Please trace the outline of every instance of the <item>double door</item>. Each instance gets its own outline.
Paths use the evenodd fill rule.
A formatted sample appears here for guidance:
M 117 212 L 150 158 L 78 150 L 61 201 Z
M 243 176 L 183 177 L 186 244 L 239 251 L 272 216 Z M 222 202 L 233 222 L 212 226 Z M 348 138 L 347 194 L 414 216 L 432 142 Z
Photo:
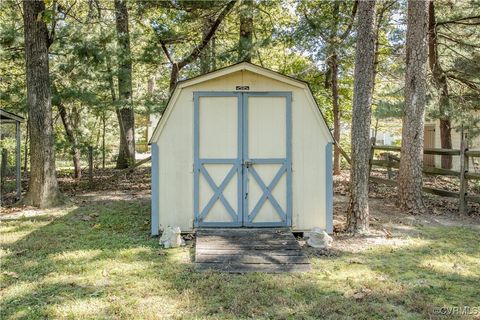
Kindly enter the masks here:
M 196 227 L 291 227 L 292 203 L 291 181 L 292 177 L 291 150 L 291 102 L 292 96 L 290 92 L 194 92 L 194 223 Z

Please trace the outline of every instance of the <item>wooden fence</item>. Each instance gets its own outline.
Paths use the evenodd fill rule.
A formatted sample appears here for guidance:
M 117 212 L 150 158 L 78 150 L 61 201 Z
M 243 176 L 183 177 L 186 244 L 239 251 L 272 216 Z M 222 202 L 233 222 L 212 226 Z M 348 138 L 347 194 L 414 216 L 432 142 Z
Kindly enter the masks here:
M 463 138 L 460 149 L 424 149 L 424 154 L 429 155 L 447 155 L 460 157 L 460 170 L 458 171 L 427 166 L 423 166 L 423 173 L 430 175 L 438 175 L 459 177 L 460 183 L 460 187 L 458 192 L 428 187 L 423 187 L 424 192 L 444 197 L 451 197 L 459 199 L 459 211 L 463 213 L 467 212 L 468 201 L 480 203 L 480 196 L 472 195 L 468 195 L 468 184 L 470 180 L 480 180 L 480 173 L 474 172 L 469 170 L 469 158 L 480 158 L 480 150 L 469 150 L 465 140 Z M 394 146 L 382 146 L 372 145 L 370 163 L 370 167 L 375 166 L 386 168 L 388 178 L 383 178 L 374 176 L 370 176 L 369 180 L 373 182 L 382 183 L 391 186 L 397 186 L 397 182 L 394 177 L 392 168 L 399 168 L 400 162 L 400 157 L 391 152 L 400 153 L 402 147 Z M 375 151 L 387 151 L 383 155 L 383 159 L 375 160 L 374 155 Z M 341 148 L 339 148 L 341 153 L 350 165 L 351 160 L 348 154 Z

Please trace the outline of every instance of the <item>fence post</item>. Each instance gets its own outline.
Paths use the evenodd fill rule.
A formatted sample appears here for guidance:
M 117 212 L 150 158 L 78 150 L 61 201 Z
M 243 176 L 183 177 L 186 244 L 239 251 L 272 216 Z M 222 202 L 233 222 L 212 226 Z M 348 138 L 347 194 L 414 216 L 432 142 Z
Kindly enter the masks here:
M 370 148 L 369 165 L 368 173 L 369 177 L 372 169 L 372 162 L 374 158 L 374 148 L 376 144 L 376 139 L 375 137 L 371 137 L 370 140 Z
M 461 133 L 460 156 L 460 179 L 459 202 L 459 210 L 460 214 L 465 214 L 468 209 L 467 201 L 466 197 L 468 188 L 468 181 L 464 175 L 468 172 L 469 160 L 466 151 L 468 151 L 468 146 L 467 135 L 464 131 L 462 126 Z
M 1 152 L 1 159 L 0 174 L 1 178 L 0 187 L 0 194 L 4 194 L 5 190 L 5 182 L 7 173 L 8 157 L 8 149 L 7 149 L 4 147 Z
M 89 177 L 89 184 L 90 188 L 93 188 L 93 148 L 94 147 L 90 146 L 88 148 L 88 155 Z

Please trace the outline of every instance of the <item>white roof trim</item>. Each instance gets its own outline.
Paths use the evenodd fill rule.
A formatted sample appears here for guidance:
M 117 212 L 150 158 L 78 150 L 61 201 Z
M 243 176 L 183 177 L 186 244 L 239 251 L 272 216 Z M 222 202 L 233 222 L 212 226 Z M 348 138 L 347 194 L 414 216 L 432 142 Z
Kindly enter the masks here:
M 267 77 L 299 87 L 303 87 L 305 85 L 302 81 L 294 79 L 271 70 L 258 66 L 245 62 L 244 62 L 227 67 L 217 70 L 204 75 L 181 81 L 179 83 L 177 87 L 182 88 L 194 85 L 203 82 L 208 81 L 220 77 L 233 73 L 240 71 L 249 71 L 253 73 L 259 74 Z
M 335 142 L 323 115 L 317 106 L 317 104 L 309 87 L 305 82 L 291 78 L 285 75 L 280 74 L 274 71 L 246 62 L 242 62 L 237 64 L 214 71 L 210 73 L 189 79 L 178 82 L 167 105 L 164 113 L 160 119 L 153 133 L 149 142 L 157 141 L 170 115 L 182 89 L 193 85 L 207 81 L 243 70 L 262 75 L 266 77 L 286 83 L 296 87 L 303 88 L 312 107 L 316 108 L 316 118 L 322 128 L 322 130 L 329 142 Z

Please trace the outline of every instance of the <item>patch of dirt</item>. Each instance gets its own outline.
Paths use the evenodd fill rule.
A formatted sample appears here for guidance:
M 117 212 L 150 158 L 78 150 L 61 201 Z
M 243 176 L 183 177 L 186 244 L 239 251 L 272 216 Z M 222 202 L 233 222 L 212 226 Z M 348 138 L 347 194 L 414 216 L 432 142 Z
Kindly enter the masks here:
M 0 220 L 17 219 L 24 217 L 29 218 L 44 215 L 52 215 L 60 209 L 70 208 L 72 205 L 83 206 L 95 201 L 101 201 L 105 202 L 123 200 L 141 200 L 150 198 L 150 167 L 139 167 L 132 173 L 110 168 L 104 169 L 95 169 L 94 174 L 93 185 L 90 184 L 88 177 L 85 173 L 80 180 L 73 179 L 72 174 L 60 172 L 57 172 L 57 177 L 60 189 L 68 198 L 71 202 L 63 206 L 46 210 L 28 206 L 15 206 L 12 200 L 9 204 L 4 204 L 0 210 Z M 23 183 L 24 190 L 27 190 L 26 179 Z

